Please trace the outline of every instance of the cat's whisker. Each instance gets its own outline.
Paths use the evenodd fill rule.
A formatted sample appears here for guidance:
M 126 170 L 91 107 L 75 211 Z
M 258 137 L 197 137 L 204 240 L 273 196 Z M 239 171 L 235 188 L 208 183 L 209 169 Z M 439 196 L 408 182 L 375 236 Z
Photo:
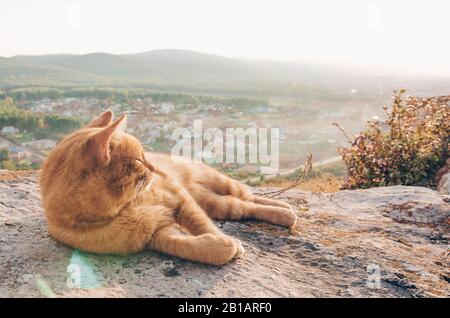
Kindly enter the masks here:
M 149 191 L 151 188 L 154 182 L 155 178 L 155 176 L 152 176 L 149 181 L 148 179 L 145 185 L 143 190 L 145 191 Z
M 136 198 L 138 191 L 140 183 L 140 181 L 138 181 L 134 189 L 133 194 L 131 200 L 131 202 L 134 202 Z
M 142 179 L 138 181 L 133 193 L 132 202 L 135 202 L 139 198 L 141 193 L 145 187 L 146 181 L 145 179 Z
M 141 181 L 138 181 L 136 186 L 135 189 L 133 197 L 133 200 L 131 201 L 135 201 L 138 195 L 141 184 Z

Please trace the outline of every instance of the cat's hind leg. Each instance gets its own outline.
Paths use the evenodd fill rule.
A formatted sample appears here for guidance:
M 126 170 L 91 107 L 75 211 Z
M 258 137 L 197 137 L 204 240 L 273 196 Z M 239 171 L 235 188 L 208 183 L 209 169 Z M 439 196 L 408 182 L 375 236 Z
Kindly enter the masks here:
M 198 180 L 200 186 L 200 190 L 195 191 L 195 197 L 201 197 L 201 194 L 207 189 L 219 195 L 235 197 L 245 201 L 251 201 L 257 204 L 281 207 L 291 209 L 293 208 L 289 204 L 282 201 L 263 197 L 262 196 L 254 195 L 248 186 L 206 166 L 206 170 L 208 173 Z
M 252 199 L 254 203 L 259 204 L 272 206 L 276 206 L 285 208 L 292 209 L 291 205 L 287 203 L 280 200 L 277 200 L 264 197 L 256 195 L 253 195 Z
M 252 192 L 248 186 L 229 177 L 215 170 L 208 166 L 203 165 L 204 173 L 199 176 L 195 183 L 201 187 L 196 189 L 201 191 L 208 190 L 213 192 L 219 195 L 233 196 L 239 198 L 243 200 L 251 200 L 252 196 Z
M 182 200 L 175 209 L 174 215 L 177 223 L 189 231 L 190 234 L 195 235 L 209 234 L 220 235 L 222 234 L 211 219 L 209 218 L 207 213 L 188 192 L 184 192 L 182 196 Z
M 217 265 L 222 265 L 227 263 L 231 260 L 238 257 L 243 254 L 244 250 L 241 244 L 238 240 L 232 238 L 224 235 L 206 234 L 195 236 L 183 233 L 175 224 L 158 230 L 154 235 L 148 246 L 154 250 L 185 259 L 206 264 Z
M 232 220 L 255 219 L 265 221 L 274 224 L 290 227 L 295 224 L 297 217 L 293 209 L 279 206 L 258 204 L 252 201 L 245 201 L 233 196 L 224 196 L 213 193 L 203 196 L 202 206 L 213 219 Z

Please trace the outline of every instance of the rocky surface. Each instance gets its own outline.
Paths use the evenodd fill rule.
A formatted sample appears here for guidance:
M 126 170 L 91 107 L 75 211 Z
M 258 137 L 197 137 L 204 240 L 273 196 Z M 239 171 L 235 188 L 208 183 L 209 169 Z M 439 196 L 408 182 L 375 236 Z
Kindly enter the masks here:
M 438 172 L 437 177 L 437 190 L 439 193 L 449 195 L 450 193 L 450 159 L 448 159 L 445 166 Z
M 440 181 L 438 185 L 438 189 L 439 193 L 449 195 L 450 193 L 450 173 L 446 173 L 440 180 Z
M 297 230 L 291 234 L 286 229 L 258 222 L 217 222 L 223 231 L 242 240 L 247 253 L 242 258 L 222 267 L 207 266 L 181 260 L 149 251 L 129 256 L 92 255 L 79 252 L 53 240 L 48 234 L 37 187 L 37 172 L 15 174 L 4 172 L 0 174 L 0 297 L 58 296 L 131 297 L 260 297 L 450 297 L 449 251 L 450 203 L 449 197 L 425 188 L 400 186 L 351 191 L 342 191 L 334 194 L 316 193 L 293 190 L 283 194 L 281 198 L 288 201 L 298 209 L 299 220 Z M 81 276 L 74 276 L 78 270 Z

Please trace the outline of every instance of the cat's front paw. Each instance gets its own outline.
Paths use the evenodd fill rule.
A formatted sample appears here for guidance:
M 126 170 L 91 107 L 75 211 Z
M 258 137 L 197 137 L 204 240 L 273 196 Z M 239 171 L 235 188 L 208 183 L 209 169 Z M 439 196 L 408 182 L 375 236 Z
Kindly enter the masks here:
M 229 262 L 234 259 L 238 258 L 243 255 L 244 249 L 240 241 L 232 237 L 224 235 L 216 235 L 206 234 L 202 237 L 208 241 L 206 245 L 209 245 L 208 252 L 208 263 L 215 265 L 223 265 Z
M 245 252 L 245 250 L 243 246 L 241 241 L 237 239 L 234 239 L 236 244 L 237 250 L 235 256 L 232 258 L 240 258 Z
M 276 213 L 274 213 L 275 217 L 275 219 L 273 223 L 276 224 L 284 226 L 288 228 L 289 228 L 293 227 L 296 223 L 297 219 L 297 215 L 296 214 L 292 208 L 289 209 L 285 208 L 278 208 Z
M 225 236 L 223 239 L 224 244 L 223 255 L 221 256 L 225 256 L 226 261 L 223 264 L 227 263 L 234 259 L 240 258 L 244 253 L 245 251 L 243 246 L 240 240 L 234 238 L 229 236 Z

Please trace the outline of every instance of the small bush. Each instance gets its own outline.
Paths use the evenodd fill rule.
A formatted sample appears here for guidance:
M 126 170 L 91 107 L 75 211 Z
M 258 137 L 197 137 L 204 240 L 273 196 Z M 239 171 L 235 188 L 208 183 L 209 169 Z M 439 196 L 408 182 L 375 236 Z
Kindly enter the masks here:
M 410 185 L 434 187 L 436 174 L 439 169 L 444 165 L 449 155 L 450 127 L 450 108 L 448 104 L 450 96 L 445 96 L 430 98 L 424 98 L 404 97 L 405 90 L 394 92 L 392 109 L 389 113 L 387 107 L 384 108 L 388 119 L 384 122 L 368 122 L 366 129 L 352 140 L 349 148 L 340 149 L 342 155 L 347 167 L 347 174 L 342 189 L 348 189 L 365 188 L 381 186 L 400 185 Z

